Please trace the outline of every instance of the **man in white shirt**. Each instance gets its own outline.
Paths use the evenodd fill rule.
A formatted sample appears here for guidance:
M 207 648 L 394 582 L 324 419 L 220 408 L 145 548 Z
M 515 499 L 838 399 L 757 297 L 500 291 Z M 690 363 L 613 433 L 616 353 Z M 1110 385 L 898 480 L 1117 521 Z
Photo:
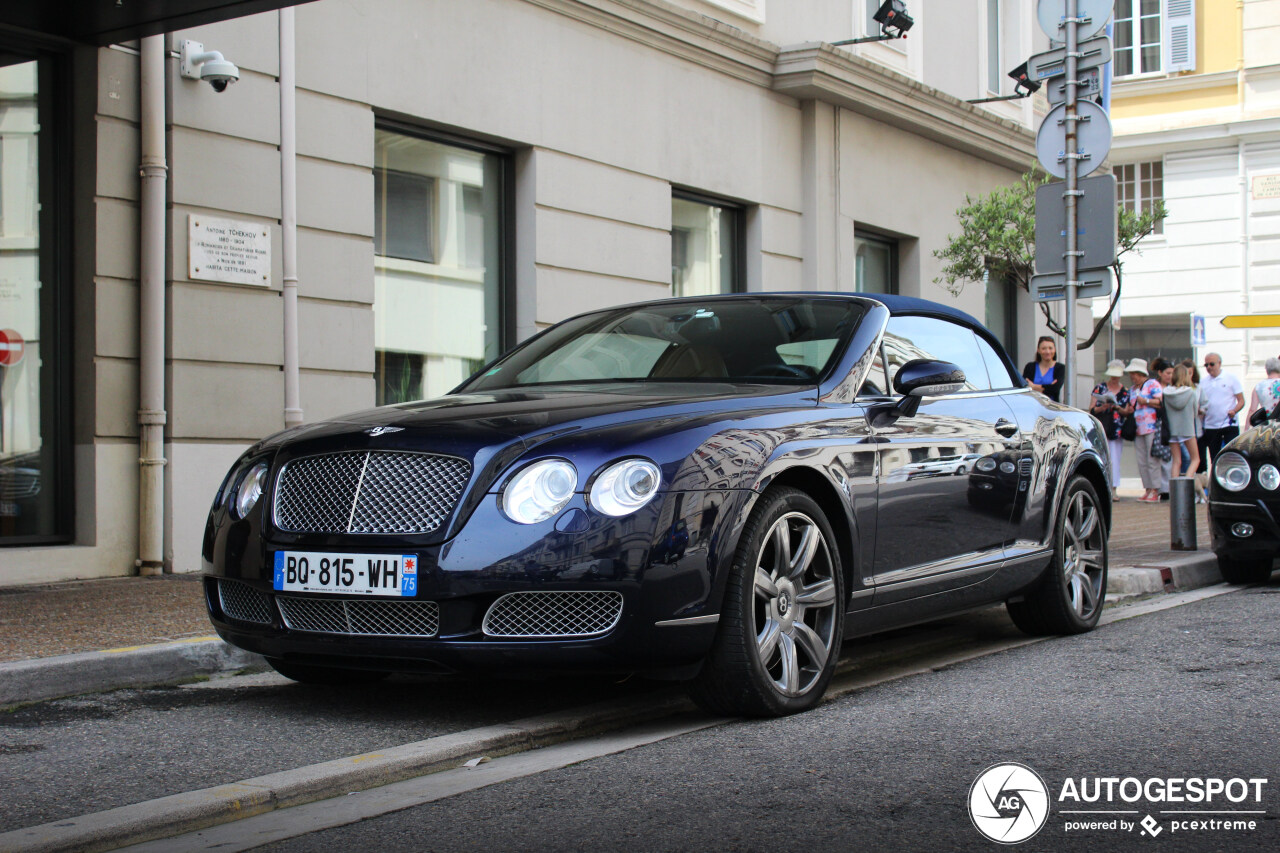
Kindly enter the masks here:
M 1239 379 L 1233 375 L 1222 371 L 1221 356 L 1217 353 L 1207 353 L 1204 363 L 1208 376 L 1202 378 L 1201 388 L 1205 402 L 1204 419 L 1203 451 L 1207 451 L 1211 459 L 1215 459 L 1224 445 L 1240 433 L 1234 417 L 1244 406 L 1243 388 Z

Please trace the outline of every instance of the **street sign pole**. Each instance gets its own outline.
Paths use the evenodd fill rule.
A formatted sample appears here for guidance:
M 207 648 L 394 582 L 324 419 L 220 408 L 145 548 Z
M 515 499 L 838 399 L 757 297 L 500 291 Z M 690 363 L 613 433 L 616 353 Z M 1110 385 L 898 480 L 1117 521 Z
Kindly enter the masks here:
M 1077 143 L 1078 25 L 1077 14 L 1078 0 L 1067 0 L 1064 19 L 1066 56 L 1065 66 L 1066 76 L 1065 152 L 1066 189 L 1064 193 L 1066 230 L 1066 276 L 1065 289 L 1066 319 L 1064 403 L 1069 406 L 1075 406 L 1076 362 L 1076 324 L 1079 256 L 1078 249 L 1078 158 Z

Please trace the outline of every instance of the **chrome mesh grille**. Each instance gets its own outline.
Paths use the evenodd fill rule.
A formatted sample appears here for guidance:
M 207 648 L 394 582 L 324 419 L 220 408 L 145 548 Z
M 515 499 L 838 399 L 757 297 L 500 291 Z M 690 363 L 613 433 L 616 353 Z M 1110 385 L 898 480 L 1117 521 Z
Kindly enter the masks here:
M 267 594 L 241 582 L 221 578 L 218 582 L 219 603 L 223 612 L 229 618 L 241 621 L 265 624 L 272 623 L 270 602 Z
M 408 534 L 429 533 L 438 529 L 454 508 L 470 476 L 471 464 L 463 459 L 426 453 L 362 451 L 308 457 L 287 462 L 280 473 L 274 500 L 274 517 L 277 528 L 292 532 L 378 534 Z
M 1032 472 L 1033 460 L 1029 458 L 1024 458 L 1019 460 L 1019 472 L 1021 476 L 1030 476 Z
M 500 637 L 549 638 L 554 637 L 583 637 L 603 634 L 615 627 L 621 617 L 623 598 L 617 591 L 532 591 L 505 594 L 495 601 L 486 614 L 483 625 L 485 635 Z
M 436 602 L 418 601 L 393 601 L 350 599 L 324 599 L 278 596 L 276 600 L 287 628 L 297 631 L 338 634 L 419 637 L 436 636 L 439 625 L 439 610 Z

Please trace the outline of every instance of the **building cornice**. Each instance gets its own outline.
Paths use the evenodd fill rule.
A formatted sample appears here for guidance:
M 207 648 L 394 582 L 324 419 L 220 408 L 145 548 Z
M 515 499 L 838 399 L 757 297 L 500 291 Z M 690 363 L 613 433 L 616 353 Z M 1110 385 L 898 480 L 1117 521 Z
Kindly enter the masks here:
M 660 0 L 524 0 L 532 4 L 736 78 L 799 100 L 814 99 L 840 106 L 1011 169 L 1026 171 L 1035 161 L 1034 133 L 1020 124 L 946 94 L 880 64 L 823 43 L 811 43 L 783 49 L 724 22 Z
M 1029 129 L 868 60 L 822 43 L 812 43 L 781 49 L 774 78 L 774 90 L 801 99 L 814 99 L 824 101 L 903 129 L 1016 171 L 1027 171 L 1035 162 L 1035 136 Z
M 777 46 L 756 38 L 736 27 L 660 0 L 524 0 L 530 3 L 708 68 L 765 88 L 770 88 L 778 50 Z
M 1237 72 L 1232 70 L 1220 72 L 1201 74 L 1172 74 L 1135 79 L 1117 80 L 1113 83 L 1113 100 L 1150 95 L 1161 95 L 1202 89 L 1236 85 L 1238 80 Z
M 1196 148 L 1215 143 L 1237 143 L 1242 140 L 1249 141 L 1262 137 L 1280 139 L 1280 116 L 1250 120 L 1230 121 L 1218 124 L 1123 134 L 1117 134 L 1113 140 L 1113 152 L 1126 152 L 1147 150 L 1162 151 Z

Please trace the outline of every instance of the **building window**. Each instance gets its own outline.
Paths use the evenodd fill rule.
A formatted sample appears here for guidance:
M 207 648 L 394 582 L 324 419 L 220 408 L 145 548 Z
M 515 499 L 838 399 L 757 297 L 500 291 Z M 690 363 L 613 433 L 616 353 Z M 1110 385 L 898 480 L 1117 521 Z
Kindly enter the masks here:
M 1114 7 L 1113 52 L 1114 71 L 1117 78 L 1133 75 L 1159 72 L 1162 67 L 1162 0 L 1117 0 Z
M 855 235 L 855 291 L 865 293 L 894 294 L 898 293 L 898 254 L 896 241 L 875 235 L 857 231 Z
M 504 270 L 506 157 L 499 153 L 418 136 L 381 126 L 375 132 L 375 375 L 378 406 L 445 395 L 504 348 Z
M 672 291 L 674 296 L 699 296 L 742 291 L 741 226 L 742 217 L 739 209 L 723 203 L 678 193 L 672 200 Z
M 69 351 L 65 248 L 69 242 L 67 176 L 70 170 L 65 120 L 56 105 L 67 103 L 68 94 L 58 90 L 65 69 L 62 57 L 17 56 L 0 46 L 0 545 L 68 541 L 71 533 Z
M 1001 0 L 987 0 L 986 30 L 987 34 L 987 88 L 990 93 L 1001 94 L 1005 76 L 1003 71 L 1004 65 L 1001 54 L 1001 36 L 1003 23 L 1001 13 Z
M 1117 203 L 1130 211 L 1143 213 L 1151 210 L 1155 202 L 1163 200 L 1163 165 L 1161 161 L 1114 166 L 1113 170 L 1117 183 Z M 1153 233 L 1163 234 L 1163 218 L 1155 222 Z

